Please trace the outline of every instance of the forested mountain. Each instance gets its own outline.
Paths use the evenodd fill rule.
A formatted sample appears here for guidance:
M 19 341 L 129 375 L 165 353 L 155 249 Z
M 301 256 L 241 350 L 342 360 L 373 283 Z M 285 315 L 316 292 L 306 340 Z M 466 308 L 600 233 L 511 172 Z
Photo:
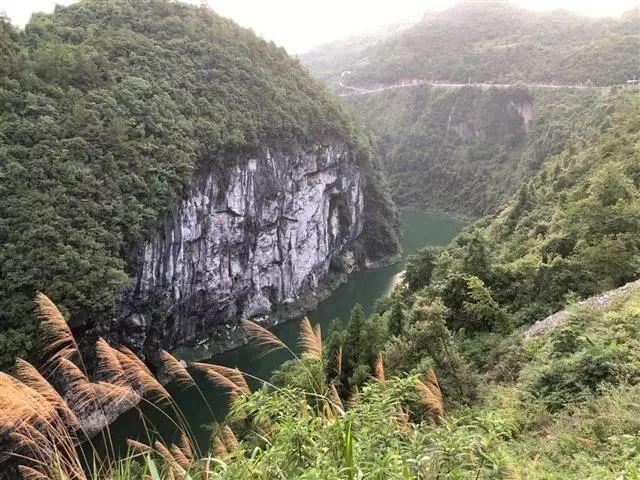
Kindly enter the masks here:
M 524 478 L 616 478 L 623 472 L 632 476 L 640 461 L 636 447 L 629 449 L 626 411 L 638 401 L 638 363 L 633 351 L 637 346 L 637 282 L 618 293 L 606 293 L 585 304 L 574 305 L 580 299 L 626 284 L 640 277 L 640 97 L 633 90 L 605 93 L 600 104 L 607 114 L 599 116 L 580 146 L 570 145 L 547 161 L 539 173 L 529 180 L 500 212 L 472 224 L 445 249 L 425 248 L 409 260 L 402 284 L 390 297 L 379 301 L 376 313 L 369 318 L 356 306 L 345 330 L 335 329 L 327 345 L 325 371 L 345 398 L 378 374 L 379 351 L 387 374 L 419 373 L 432 368 L 439 374 L 439 385 L 467 430 L 492 436 L 501 424 L 508 443 L 494 452 L 495 471 L 486 478 L 512 478 L 515 470 Z M 533 342 L 523 329 L 568 305 L 573 306 L 571 312 L 552 316 L 531 332 L 554 332 Z M 575 443 L 564 435 L 571 431 L 582 431 L 588 441 Z M 338 351 L 341 357 L 339 370 L 331 360 Z M 609 418 L 606 427 L 593 416 Z M 619 457 L 618 441 L 627 446 Z M 573 421 L 577 411 L 581 419 Z
M 375 45 L 379 45 L 387 39 L 411 27 L 412 23 L 401 23 L 388 25 L 368 33 L 336 41 L 318 46 L 299 56 L 301 61 L 311 69 L 315 77 L 333 87 L 339 78 L 341 72 L 351 68 Z
M 294 154 L 301 146 L 344 144 L 348 154 L 342 160 L 367 173 L 364 237 L 369 239 L 384 254 L 397 250 L 393 209 L 374 169 L 369 139 L 356 129 L 332 96 L 283 50 L 207 9 L 161 0 L 85 0 L 68 7 L 57 7 L 52 15 L 36 14 L 22 31 L 15 28 L 5 19 L 0 20 L 0 206 L 0 349 L 2 365 L 29 350 L 34 327 L 32 302 L 35 290 L 43 290 L 66 307 L 71 319 L 87 328 L 86 320 L 108 317 L 120 289 L 129 283 L 129 261 L 147 233 L 185 197 L 198 177 L 208 171 L 223 184 L 239 158 L 247 158 L 267 149 Z
M 492 325 L 492 320 L 475 324 L 465 322 L 465 312 L 473 298 L 469 278 L 477 276 L 490 291 L 497 304 L 503 306 L 516 325 L 528 323 L 552 313 L 576 298 L 584 298 L 622 285 L 639 277 L 640 253 L 638 239 L 640 225 L 639 168 L 640 97 L 632 90 L 604 94 L 600 105 L 606 113 L 593 122 L 591 133 L 582 138 L 582 145 L 569 145 L 559 154 L 551 157 L 536 175 L 522 185 L 506 206 L 494 215 L 485 217 L 466 229 L 450 246 L 441 252 L 424 251 L 409 264 L 405 280 L 412 295 L 421 290 L 421 295 L 439 296 L 451 313 L 449 325 L 455 328 L 463 327 L 468 331 L 488 331 L 506 326 Z
M 312 72 L 320 74 L 332 87 L 337 88 L 341 72 L 347 70 L 351 73 L 345 80 L 345 85 L 365 87 L 392 83 L 402 80 L 420 78 L 442 81 L 481 83 L 572 83 L 618 84 L 639 75 L 637 54 L 640 44 L 638 33 L 640 25 L 639 9 L 631 10 L 619 19 L 594 19 L 559 10 L 541 13 L 526 11 L 504 2 L 463 2 L 445 11 L 427 13 L 422 21 L 407 29 L 382 41 L 370 42 L 369 48 L 362 48 L 358 59 L 345 66 L 345 59 L 352 55 L 334 47 L 335 66 L 332 74 L 328 73 L 326 58 L 316 49 L 300 57 Z
M 375 133 L 396 202 L 403 206 L 444 210 L 465 216 L 478 217 L 497 210 L 518 187 L 524 178 L 536 172 L 548 156 L 558 153 L 567 145 L 580 142 L 598 116 L 602 116 L 601 95 L 595 85 L 625 84 L 628 79 L 640 77 L 638 54 L 640 50 L 640 9 L 629 11 L 619 19 L 593 19 L 562 11 L 543 13 L 528 12 L 505 3 L 463 3 L 446 11 L 427 14 L 421 22 L 388 38 L 371 40 L 369 48 L 361 48 L 357 59 L 339 49 L 333 50 L 334 70 L 329 74 L 327 53 L 321 56 L 318 48 L 301 57 L 311 71 L 321 75 L 328 85 L 344 95 L 344 100 Z M 549 88 L 556 84 L 571 87 L 577 84 L 584 88 Z
M 579 144 L 607 114 L 604 101 L 608 95 L 596 90 L 548 90 L 523 87 L 482 89 L 471 87 L 448 89 L 426 86 L 416 86 L 347 98 L 354 113 L 377 133 L 378 146 L 396 203 L 405 207 L 432 208 L 471 217 L 478 217 L 494 211 L 504 203 L 521 183 L 542 166 L 548 157 L 561 151 L 568 144 Z

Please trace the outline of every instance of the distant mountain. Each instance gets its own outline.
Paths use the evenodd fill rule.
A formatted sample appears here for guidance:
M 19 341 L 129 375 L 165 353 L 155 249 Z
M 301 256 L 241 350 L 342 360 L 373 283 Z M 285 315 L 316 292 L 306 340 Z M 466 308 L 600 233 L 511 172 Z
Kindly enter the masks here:
M 542 13 L 526 11 L 504 3 L 465 3 L 445 11 L 427 14 L 419 23 L 392 36 L 359 39 L 359 54 L 339 48 L 339 43 L 330 49 L 316 49 L 300 57 L 312 71 L 323 80 L 331 79 L 330 86 L 335 89 L 341 72 L 347 70 L 351 72 L 347 84 L 357 86 L 369 86 L 392 83 L 405 79 L 422 78 L 462 82 L 541 82 L 615 84 L 640 75 L 638 56 L 640 49 L 640 18 L 638 9 L 629 11 L 619 19 L 585 17 L 561 10 Z M 327 54 L 334 56 L 333 71 L 328 66 Z M 368 46 L 361 45 L 368 40 Z
M 350 69 L 371 49 L 388 39 L 400 34 L 410 28 L 415 23 L 405 22 L 386 26 L 364 34 L 342 39 L 315 47 L 299 56 L 300 60 L 311 70 L 316 77 L 329 85 L 337 85 L 342 72 Z

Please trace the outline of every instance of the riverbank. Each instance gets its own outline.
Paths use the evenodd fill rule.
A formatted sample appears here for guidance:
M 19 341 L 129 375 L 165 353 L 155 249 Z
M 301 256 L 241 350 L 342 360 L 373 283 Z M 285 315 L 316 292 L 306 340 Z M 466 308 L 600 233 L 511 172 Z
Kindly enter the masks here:
M 265 328 L 270 329 L 285 322 L 301 317 L 316 309 L 321 302 L 327 300 L 342 285 L 349 281 L 349 276 L 358 272 L 388 267 L 400 261 L 403 255 L 399 254 L 373 262 L 366 261 L 362 267 L 355 267 L 346 272 L 331 272 L 321 281 L 317 287 L 303 290 L 294 298 L 289 299 L 279 304 L 267 315 L 252 318 L 251 320 Z M 221 324 L 209 332 L 208 336 L 196 345 L 176 348 L 173 353 L 178 357 L 190 361 L 196 361 L 209 359 L 213 356 L 234 350 L 247 344 L 249 340 L 239 320 L 237 322 Z

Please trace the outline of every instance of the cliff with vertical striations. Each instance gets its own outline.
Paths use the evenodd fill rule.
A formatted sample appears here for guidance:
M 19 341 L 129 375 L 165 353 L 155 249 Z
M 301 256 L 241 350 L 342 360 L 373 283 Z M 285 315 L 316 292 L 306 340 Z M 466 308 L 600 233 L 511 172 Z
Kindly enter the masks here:
M 339 256 L 353 257 L 347 250 L 363 230 L 364 198 L 364 173 L 351 149 L 341 141 L 327 144 L 314 144 L 286 153 L 278 149 L 264 149 L 255 155 L 236 159 L 228 172 L 208 171 L 142 247 L 135 270 L 135 280 L 116 328 L 123 333 L 123 339 L 138 348 L 155 346 L 158 341 L 168 348 L 184 345 L 206 345 L 207 351 L 218 352 L 241 342 L 234 332 L 234 319 L 260 317 L 272 323 L 283 317 L 273 311 L 282 304 L 296 305 L 323 285 L 331 269 L 332 260 Z M 352 268 L 352 261 L 340 262 Z

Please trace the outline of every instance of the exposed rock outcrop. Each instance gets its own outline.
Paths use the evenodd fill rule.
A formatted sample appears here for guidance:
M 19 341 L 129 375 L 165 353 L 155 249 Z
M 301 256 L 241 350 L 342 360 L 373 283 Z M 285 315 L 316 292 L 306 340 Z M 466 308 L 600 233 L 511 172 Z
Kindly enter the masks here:
M 529 123 L 532 121 L 534 114 L 533 105 L 533 101 L 530 99 L 522 99 L 519 101 L 511 102 L 511 104 L 516 110 L 522 119 L 525 130 L 528 130 Z
M 166 348 L 206 344 L 207 352 L 216 353 L 240 344 L 242 340 L 233 332 L 239 318 L 266 318 L 272 323 L 280 319 L 272 315 L 278 306 L 297 303 L 317 290 L 327 279 L 333 259 L 340 256 L 351 257 L 346 248 L 362 233 L 365 175 L 350 147 L 338 142 L 324 145 L 317 144 L 287 152 L 280 149 L 266 149 L 254 155 L 224 159 L 227 169 L 217 168 L 206 172 L 188 195 L 142 247 L 135 270 L 135 284 L 127 294 L 123 309 L 112 330 L 120 332 L 121 340 L 137 348 L 161 345 Z
M 613 302 L 626 297 L 629 293 L 635 291 L 640 288 L 640 279 L 626 284 L 616 289 L 607 291 L 579 302 L 578 305 L 585 306 L 597 309 L 609 307 Z M 566 323 L 570 318 L 570 313 L 566 310 L 562 310 L 532 324 L 524 333 L 524 339 L 530 339 L 539 335 L 543 335 L 549 332 L 555 328 Z

